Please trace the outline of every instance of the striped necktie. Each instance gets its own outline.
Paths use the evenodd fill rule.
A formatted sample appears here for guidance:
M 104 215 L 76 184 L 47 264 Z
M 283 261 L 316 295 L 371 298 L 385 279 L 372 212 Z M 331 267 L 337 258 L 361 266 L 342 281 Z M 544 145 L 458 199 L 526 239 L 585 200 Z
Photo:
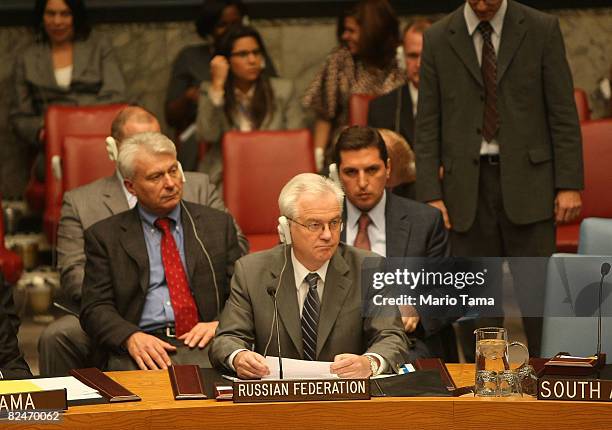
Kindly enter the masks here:
M 303 305 L 301 324 L 302 322 L 302 331 L 304 355 L 305 360 L 315 360 L 316 356 L 317 336 L 317 330 L 319 318 L 320 302 L 317 290 L 317 285 L 319 277 L 318 273 L 310 273 L 305 277 L 305 281 L 308 283 L 309 289 Z

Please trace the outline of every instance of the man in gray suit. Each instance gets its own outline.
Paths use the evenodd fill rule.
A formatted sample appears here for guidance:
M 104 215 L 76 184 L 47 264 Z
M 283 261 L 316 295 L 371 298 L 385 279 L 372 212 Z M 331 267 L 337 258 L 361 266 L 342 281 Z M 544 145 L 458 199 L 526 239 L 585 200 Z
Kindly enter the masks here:
M 451 229 L 451 246 L 453 254 L 463 256 L 550 256 L 555 250 L 555 223 L 569 222 L 577 217 L 582 206 L 579 191 L 583 186 L 582 158 L 580 130 L 572 92 L 572 77 L 566 60 L 563 40 L 557 19 L 511 0 L 467 0 L 466 4 L 436 23 L 425 33 L 421 67 L 415 150 L 417 159 L 417 197 L 442 211 L 447 228 Z M 534 319 L 534 327 L 527 327 L 528 340 L 533 353 L 539 349 L 539 323 Z M 522 300 L 542 301 L 531 287 L 531 296 Z M 443 167 L 443 179 L 439 175 L 439 167 Z
M 392 167 L 384 140 L 376 128 L 353 126 L 344 130 L 340 135 L 334 149 L 334 158 L 337 168 L 339 180 L 346 195 L 341 240 L 351 245 L 373 251 L 385 257 L 445 257 L 449 255 L 448 237 L 440 212 L 425 204 L 401 197 L 386 191 L 386 186 Z M 423 340 L 432 355 L 444 359 L 449 362 L 458 362 L 454 335 L 451 324 L 455 317 L 445 321 L 435 318 L 430 318 L 423 309 L 410 307 L 410 309 L 404 308 L 402 318 L 406 332 Z
M 183 182 L 174 144 L 160 133 L 140 133 L 123 142 L 118 159 L 118 165 L 128 191 L 137 197 L 138 203 L 134 208 L 98 222 L 85 231 L 85 248 L 86 260 L 80 320 L 84 330 L 96 344 L 97 352 L 109 357 L 107 368 L 113 370 L 165 368 L 172 363 L 208 365 L 206 347 L 214 335 L 218 318 L 229 292 L 229 281 L 240 252 L 233 220 L 226 212 L 182 201 Z
M 274 296 L 278 306 L 280 347 L 283 357 L 308 360 L 333 361 L 330 372 L 342 377 L 367 377 L 373 374 L 396 371 L 407 359 L 407 339 L 404 334 L 399 316 L 377 317 L 364 317 L 361 282 L 361 268 L 364 258 L 377 255 L 339 243 L 342 214 L 343 193 L 333 181 L 315 174 L 305 173 L 296 176 L 285 185 L 279 196 L 280 226 L 284 242 L 291 245 L 280 245 L 270 250 L 248 255 L 237 262 L 231 288 L 231 293 L 221 318 L 215 339 L 211 348 L 211 361 L 216 368 L 235 370 L 240 378 L 259 378 L 270 373 L 263 356 L 270 352 L 276 353 L 279 347 L 273 334 Z
M 58 232 L 58 265 L 61 276 L 61 293 L 63 297 L 62 303 L 78 314 L 81 301 L 81 292 L 85 266 L 84 231 L 96 222 L 132 208 L 136 203 L 136 198 L 126 190 L 119 169 L 114 175 L 100 179 L 92 183 L 72 190 L 64 194 L 62 210 Z M 57 376 L 66 375 L 70 369 L 87 367 L 97 364 L 91 362 L 92 346 L 90 340 L 82 329 L 78 320 L 78 315 L 69 314 L 62 317 L 49 325 L 43 332 L 39 340 L 39 365 L 41 376 Z M 160 132 L 160 126 L 156 118 L 149 112 L 139 106 L 129 106 L 118 114 L 111 127 L 111 137 L 119 148 L 124 140 L 136 134 L 144 132 Z M 225 210 L 223 202 L 205 174 L 186 172 L 183 193 L 184 200 L 209 206 L 216 209 Z M 245 255 L 248 251 L 248 242 L 236 224 L 240 246 Z M 115 160 L 117 155 L 110 144 L 109 156 Z

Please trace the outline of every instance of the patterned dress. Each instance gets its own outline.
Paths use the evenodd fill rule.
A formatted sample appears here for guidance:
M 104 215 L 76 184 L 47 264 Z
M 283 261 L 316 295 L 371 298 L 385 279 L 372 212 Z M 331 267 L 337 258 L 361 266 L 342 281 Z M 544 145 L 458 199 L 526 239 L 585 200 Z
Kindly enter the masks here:
M 324 66 L 307 89 L 303 98 L 303 104 L 305 108 L 313 110 L 319 119 L 323 119 L 332 122 L 332 130 L 329 136 L 332 140 L 341 129 L 348 124 L 348 104 L 351 94 L 364 94 L 381 95 L 391 91 L 405 83 L 405 74 L 398 66 L 395 60 L 383 69 L 368 67 L 358 59 L 354 58 L 347 48 L 341 46 L 334 49 L 328 56 Z

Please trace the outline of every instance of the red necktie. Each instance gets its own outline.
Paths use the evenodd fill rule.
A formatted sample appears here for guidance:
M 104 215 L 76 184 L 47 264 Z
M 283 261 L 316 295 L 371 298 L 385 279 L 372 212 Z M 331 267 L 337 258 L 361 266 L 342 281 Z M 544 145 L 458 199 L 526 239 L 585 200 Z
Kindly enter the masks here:
M 355 247 L 367 250 L 371 250 L 371 246 L 369 237 L 367 229 L 371 221 L 370 217 L 366 213 L 362 213 L 358 221 L 358 232 L 355 239 L 354 244 Z
M 158 218 L 155 222 L 155 226 L 162 231 L 161 250 L 162 261 L 167 284 L 169 291 L 175 318 L 175 329 L 177 337 L 189 331 L 197 324 L 199 319 L 196 305 L 190 290 L 182 262 L 173 236 L 170 230 L 170 218 Z
M 497 107 L 497 62 L 494 47 L 491 38 L 493 30 L 491 24 L 487 21 L 481 21 L 477 28 L 480 32 L 483 39 L 483 43 L 481 63 L 481 69 L 485 90 L 485 100 L 482 135 L 485 141 L 489 142 L 493 140 L 499 128 L 499 115 Z

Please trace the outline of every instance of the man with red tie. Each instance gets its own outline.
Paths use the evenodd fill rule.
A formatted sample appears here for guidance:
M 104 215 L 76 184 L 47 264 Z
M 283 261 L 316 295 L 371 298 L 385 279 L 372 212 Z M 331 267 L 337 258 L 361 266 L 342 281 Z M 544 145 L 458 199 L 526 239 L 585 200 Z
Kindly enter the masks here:
M 135 208 L 96 223 L 85 232 L 86 265 L 82 300 L 81 325 L 90 337 L 96 340 L 98 351 L 108 357 L 107 368 L 113 370 L 166 368 L 172 363 L 190 363 L 210 367 L 206 349 L 217 327 L 217 318 L 229 293 L 229 281 L 233 272 L 233 263 L 241 255 L 231 215 L 215 209 L 182 201 L 183 178 L 177 162 L 174 144 L 160 133 L 142 133 L 124 141 L 118 160 L 118 166 L 128 191 L 138 198 Z

